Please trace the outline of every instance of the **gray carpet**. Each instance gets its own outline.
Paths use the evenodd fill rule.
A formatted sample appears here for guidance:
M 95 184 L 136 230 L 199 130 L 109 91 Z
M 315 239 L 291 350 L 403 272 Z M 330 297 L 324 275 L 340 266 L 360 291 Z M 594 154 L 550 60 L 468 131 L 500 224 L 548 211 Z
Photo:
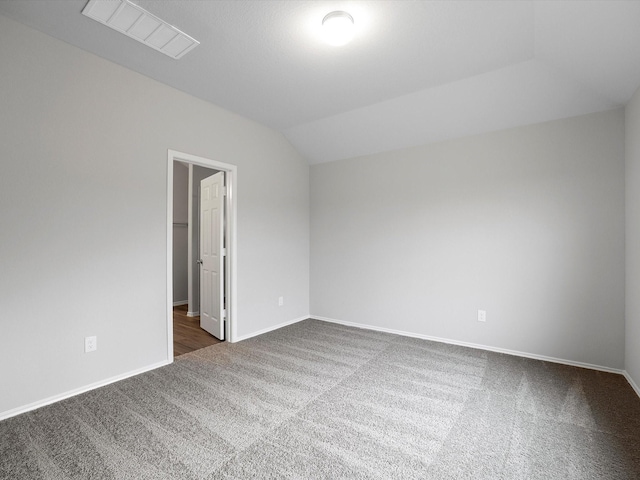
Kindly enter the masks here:
M 241 478 L 342 479 L 640 479 L 640 400 L 622 376 L 308 320 L 237 344 L 220 344 L 179 357 L 175 364 L 0 422 L 0 479 L 223 479 Z

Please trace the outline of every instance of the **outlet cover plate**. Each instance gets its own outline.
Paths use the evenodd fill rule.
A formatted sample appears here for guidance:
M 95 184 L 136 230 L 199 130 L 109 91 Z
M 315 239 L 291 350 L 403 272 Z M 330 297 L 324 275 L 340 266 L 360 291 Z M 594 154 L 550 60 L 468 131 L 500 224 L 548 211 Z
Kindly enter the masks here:
M 85 353 L 88 353 L 97 350 L 97 337 L 95 336 L 88 336 L 90 337 L 85 337 Z

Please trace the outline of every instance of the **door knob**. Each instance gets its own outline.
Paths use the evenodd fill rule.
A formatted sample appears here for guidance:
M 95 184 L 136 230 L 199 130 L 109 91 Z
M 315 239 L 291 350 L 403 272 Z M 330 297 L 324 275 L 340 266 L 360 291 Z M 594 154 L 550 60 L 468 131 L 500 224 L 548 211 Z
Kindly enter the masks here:
M 200 259 L 198 259 L 197 262 L 197 264 L 201 265 L 202 263 L 203 265 L 203 261 Z

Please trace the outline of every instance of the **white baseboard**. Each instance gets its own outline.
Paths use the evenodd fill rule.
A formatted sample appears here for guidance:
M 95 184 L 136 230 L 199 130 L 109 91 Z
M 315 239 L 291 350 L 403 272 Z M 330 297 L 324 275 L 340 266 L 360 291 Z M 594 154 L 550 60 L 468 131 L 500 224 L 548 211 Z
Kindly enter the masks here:
M 624 376 L 634 390 L 640 398 L 640 388 L 626 370 L 623 373 Z
M 188 311 L 186 315 L 188 317 L 195 317 L 200 315 L 200 313 L 199 311 L 195 312 Z
M 524 352 L 478 344 L 431 336 L 381 327 L 374 326 L 352 322 L 338 320 L 326 317 L 311 315 L 311 318 L 332 323 L 364 329 L 377 331 L 438 342 L 500 353 L 539 360 L 584 368 L 618 374 L 625 374 L 624 370 L 591 364 Z M 631 378 L 627 377 L 628 381 Z
M 72 390 L 37 401 L 23 406 L 0 413 L 0 421 L 57 402 L 107 385 L 139 374 L 171 364 L 173 360 L 161 362 L 132 371 L 97 382 Z
M 257 336 L 279 329 L 299 322 L 310 318 L 309 314 L 301 317 L 288 321 L 279 324 L 274 326 L 270 327 L 245 335 L 234 338 L 232 343 L 236 343 L 253 337 Z
M 182 301 L 177 301 L 173 302 L 173 306 L 179 306 L 188 304 L 188 300 L 184 300 Z
M 546 361 L 596 370 L 623 375 L 640 398 L 640 388 L 630 376 L 627 371 L 585 363 L 505 349 L 442 338 L 402 331 L 352 322 L 343 321 L 315 315 L 306 315 L 301 317 L 236 338 L 233 343 L 248 339 L 311 318 L 318 320 L 364 329 L 394 334 L 472 348 Z M 0 412 L 0 421 L 22 414 L 27 412 L 110 384 L 170 364 L 174 360 L 166 360 L 161 362 L 119 375 L 72 390 L 4 412 Z

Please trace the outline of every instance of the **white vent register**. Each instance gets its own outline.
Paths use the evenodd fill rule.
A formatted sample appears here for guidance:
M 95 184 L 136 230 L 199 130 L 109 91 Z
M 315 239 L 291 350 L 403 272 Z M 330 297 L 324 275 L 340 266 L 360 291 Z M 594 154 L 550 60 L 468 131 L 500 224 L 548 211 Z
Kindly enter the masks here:
M 90 0 L 81 13 L 150 47 L 175 59 L 180 58 L 200 44 L 198 41 L 128 0 Z

